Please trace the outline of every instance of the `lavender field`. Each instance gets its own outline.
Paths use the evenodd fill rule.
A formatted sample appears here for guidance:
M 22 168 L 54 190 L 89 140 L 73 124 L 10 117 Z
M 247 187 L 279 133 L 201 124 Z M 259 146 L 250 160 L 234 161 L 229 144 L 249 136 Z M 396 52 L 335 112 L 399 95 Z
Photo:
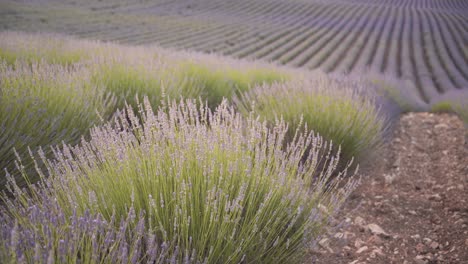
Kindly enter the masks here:
M 406 80 L 409 88 L 425 103 L 435 103 L 445 93 L 454 93 L 454 97 L 468 87 L 468 53 L 467 49 L 468 35 L 468 4 L 462 0 L 386 1 L 288 1 L 260 0 L 222 1 L 214 0 L 184 1 L 56 1 L 19 2 L 2 1 L 0 28 L 12 30 L 59 32 L 81 37 L 130 44 L 157 44 L 161 46 L 217 53 L 232 56 L 258 59 L 311 69 L 320 68 L 327 72 L 345 72 L 358 73 L 368 70 Z
M 0 263 L 308 263 L 315 253 L 311 251 L 336 224 L 335 217 L 360 180 L 359 167 L 369 168 L 378 163 L 391 136 L 396 120 L 405 112 L 454 112 L 468 124 L 468 3 L 460 0 L 353 0 L 323 1 L 317 0 L 159 1 L 73 1 L 69 0 L 11 1 L 0 1 Z

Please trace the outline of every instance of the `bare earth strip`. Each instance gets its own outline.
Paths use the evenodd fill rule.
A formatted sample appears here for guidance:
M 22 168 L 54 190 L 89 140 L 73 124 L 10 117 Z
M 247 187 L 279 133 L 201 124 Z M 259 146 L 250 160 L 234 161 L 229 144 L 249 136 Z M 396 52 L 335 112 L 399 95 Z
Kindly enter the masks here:
M 382 163 L 366 172 L 361 185 L 353 194 L 341 213 L 337 222 L 345 222 L 311 250 L 315 255 L 310 259 L 317 263 L 419 263 L 468 263 L 468 144 L 466 140 L 468 131 L 460 119 L 452 115 L 443 114 L 439 115 L 420 113 L 404 115 L 401 119 L 393 141 L 384 154 Z

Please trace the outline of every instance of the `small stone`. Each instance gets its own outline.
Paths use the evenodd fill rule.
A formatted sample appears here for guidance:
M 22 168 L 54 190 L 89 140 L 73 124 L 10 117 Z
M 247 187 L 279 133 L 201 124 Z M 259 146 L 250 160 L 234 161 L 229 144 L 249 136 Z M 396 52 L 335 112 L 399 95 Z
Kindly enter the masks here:
M 344 237 L 344 234 L 340 232 L 337 232 L 334 236 L 334 238 L 341 239 Z
M 383 243 L 382 239 L 378 236 L 376 235 L 372 235 L 367 241 L 368 244 L 372 244 L 379 245 Z
M 435 129 L 448 129 L 449 127 L 445 124 L 442 123 L 440 124 L 435 125 Z
M 425 264 L 429 262 L 426 259 L 425 261 L 425 257 L 421 255 L 417 255 L 414 259 L 415 263 L 418 264 Z
M 380 248 L 376 248 L 371 252 L 382 257 L 385 256 L 385 255 Z
M 344 239 L 348 239 L 352 237 L 355 237 L 355 234 L 351 232 L 345 231 L 344 234 Z
M 440 245 L 438 245 L 440 244 L 434 241 L 430 243 L 429 247 L 435 250 L 436 249 L 438 249 Z
M 373 223 L 368 225 L 367 226 L 368 230 L 373 234 L 381 236 L 385 238 L 390 238 L 391 236 L 382 229 L 379 225 Z
M 419 234 L 417 234 L 410 237 L 415 240 L 419 240 L 421 238 Z
M 365 222 L 364 219 L 358 216 L 354 219 L 354 222 L 355 224 L 360 226 L 364 225 Z
M 329 245 L 329 241 L 328 238 L 324 238 L 320 240 L 319 243 L 320 246 L 325 247 Z
M 355 248 L 359 248 L 363 246 L 364 244 L 364 242 L 360 239 L 356 239 L 356 241 L 354 243 Z
M 435 195 L 430 195 L 428 198 L 429 200 L 438 201 L 442 200 L 442 197 L 438 194 L 433 194 Z
M 330 247 L 330 243 L 328 239 L 326 238 L 322 239 L 321 239 L 318 244 L 324 249 L 330 252 L 330 253 L 334 253 L 332 249 Z
M 394 181 L 396 179 L 396 175 L 394 174 L 384 174 L 383 177 L 384 175 L 384 180 L 386 185 L 391 185 Z
M 359 260 L 355 260 L 349 263 L 350 264 L 356 264 L 360 261 Z
M 413 210 L 408 211 L 408 213 L 412 215 L 417 215 L 417 212 Z
M 418 253 L 422 253 L 423 254 L 427 252 L 427 249 L 425 245 L 421 243 L 418 243 L 416 246 L 416 250 Z
M 360 247 L 356 252 L 358 254 L 359 254 L 369 249 L 368 248 L 367 246 L 362 246 L 364 247 Z
M 429 238 L 423 238 L 424 243 L 427 245 L 431 243 L 433 241 Z

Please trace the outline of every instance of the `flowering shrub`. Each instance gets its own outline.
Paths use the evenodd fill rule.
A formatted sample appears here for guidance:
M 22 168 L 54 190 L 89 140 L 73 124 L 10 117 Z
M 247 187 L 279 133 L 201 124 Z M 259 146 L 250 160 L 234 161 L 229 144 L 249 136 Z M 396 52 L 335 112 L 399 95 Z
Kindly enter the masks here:
M 180 66 L 180 72 L 181 76 L 186 76 L 189 86 L 192 92 L 190 93 L 185 92 L 184 94 L 193 98 L 201 97 L 207 102 L 209 106 L 213 108 L 220 104 L 223 98 L 230 99 L 236 94 L 247 91 L 252 87 L 265 83 L 270 84 L 274 82 L 283 82 L 287 80 L 289 76 L 285 73 L 278 70 L 272 70 L 267 67 L 259 68 L 246 67 L 240 63 L 231 63 L 236 66 L 227 67 L 219 63 L 217 65 L 202 65 L 199 63 L 192 62 L 190 63 L 182 63 Z M 197 87 L 199 89 L 193 89 Z
M 18 60 L 31 64 L 41 61 L 51 64 L 56 64 L 64 66 L 69 66 L 90 59 L 89 48 L 91 42 L 87 42 L 83 41 L 85 47 L 77 45 L 71 41 L 65 41 L 60 35 L 54 34 L 46 34 L 42 35 L 38 34 L 26 34 L 26 33 L 3 31 L 5 32 L 0 32 L 0 39 L 3 39 L 0 43 L 0 58 L 5 61 L 8 65 L 13 66 L 17 60 Z
M 103 119 L 111 115 L 109 110 L 113 107 L 113 98 L 107 95 L 104 90 L 90 84 L 86 79 L 89 75 L 86 70 L 79 67 L 69 69 L 59 65 L 52 65 L 42 62 L 31 63 L 23 61 L 18 61 L 13 65 L 7 65 L 5 61 L 0 61 L 0 165 L 1 171 L 0 182 L 1 190 L 5 184 L 4 168 L 12 169 L 16 158 L 13 149 L 22 157 L 29 156 L 27 148 L 35 149 L 40 146 L 45 146 L 59 144 L 63 141 L 70 143 L 77 143 L 81 136 L 85 135 L 92 126 L 100 123 L 100 114 Z
M 176 263 L 174 257 L 189 258 L 191 256 L 184 256 L 185 252 L 169 255 L 168 251 L 169 247 L 168 243 L 158 244 L 155 234 L 146 232 L 144 214 L 136 216 L 133 208 L 129 208 L 129 213 L 123 217 L 122 221 L 116 223 L 115 216 L 108 220 L 104 219 L 100 214 L 92 214 L 88 211 L 78 215 L 75 210 L 71 216 L 66 215 L 62 209 L 46 190 L 36 188 L 34 194 L 38 195 L 36 199 L 42 199 L 40 204 L 35 199 L 28 198 L 21 203 L 9 203 L 7 208 L 0 208 L 0 259 L 9 263 L 139 263 L 144 259 L 149 263 Z
M 435 113 L 440 112 L 453 112 L 457 114 L 464 121 L 467 126 L 468 124 L 468 94 L 463 92 L 462 90 L 453 90 L 447 92 L 442 96 L 431 102 L 430 106 L 430 111 Z
M 47 159 L 41 154 L 46 171 L 38 171 L 43 176 L 38 186 L 30 185 L 28 191 L 20 190 L 11 177 L 9 187 L 14 198 L 4 198 L 5 206 L 1 212 L 1 232 L 0 256 L 7 260 L 18 261 L 35 258 L 37 249 L 40 260 L 53 259 L 59 262 L 63 256 L 66 262 L 94 263 L 96 259 L 104 263 L 152 262 L 163 263 L 228 263 L 300 263 L 308 243 L 314 241 L 323 231 L 329 219 L 354 187 L 355 181 L 348 182 L 341 190 L 337 188 L 347 171 L 335 172 L 338 157 L 323 156 L 319 153 L 330 153 L 331 146 L 311 132 L 301 133 L 286 145 L 284 141 L 288 127 L 280 121 L 270 128 L 253 116 L 244 118 L 224 102 L 213 113 L 208 107 L 189 100 L 180 103 L 168 102 L 155 114 L 146 98 L 145 104 L 139 108 L 140 121 L 130 107 L 116 117 L 115 121 L 92 130 L 91 139 L 76 146 L 65 145 L 54 150 L 54 159 Z M 325 161 L 326 166 L 319 170 L 317 164 Z M 332 173 L 338 173 L 339 177 L 330 180 Z
M 144 96 L 148 97 L 153 105 L 157 105 L 161 100 L 163 92 L 168 96 L 177 99 L 181 97 L 188 98 L 201 98 L 209 104 L 213 109 L 225 98 L 230 98 L 237 90 L 244 91 L 250 87 L 260 83 L 286 80 L 293 71 L 263 63 L 238 60 L 193 52 L 175 51 L 154 46 L 138 46 L 134 47 L 94 41 L 80 40 L 54 34 L 31 34 L 16 32 L 0 32 L 0 59 L 12 66 L 17 59 L 30 64 L 41 61 L 51 64 L 58 64 L 66 67 L 72 65 L 80 64 L 91 72 L 90 80 L 93 85 L 105 88 L 110 93 L 114 94 L 117 99 L 116 108 L 121 109 L 125 106 L 125 102 L 136 106 L 135 95 L 141 100 Z
M 58 35 L 42 34 L 30 34 L 14 32 L 0 32 L 0 104 L 0 190 L 4 188 L 5 180 L 3 168 L 12 170 L 15 158 L 13 147 L 22 158 L 28 150 L 28 146 L 34 149 L 39 146 L 59 144 L 63 141 L 67 143 L 76 143 L 81 136 L 86 135 L 90 126 L 101 124 L 101 118 L 107 121 L 113 113 L 129 104 L 135 107 L 146 96 L 155 107 L 163 97 L 180 98 L 201 98 L 209 103 L 213 110 L 223 97 L 229 97 L 237 89 L 246 89 L 252 84 L 281 79 L 287 74 L 275 68 L 264 65 L 260 69 L 256 63 L 227 61 L 219 57 L 187 52 L 177 52 L 154 47 L 128 47 L 114 44 L 74 39 Z M 23 185 L 22 180 L 18 178 L 18 184 Z
M 315 131 L 327 140 L 332 141 L 336 146 L 340 145 L 345 162 L 353 157 L 363 160 L 382 143 L 382 138 L 385 127 L 385 118 L 380 114 L 371 94 L 363 94 L 368 90 L 364 82 L 351 81 L 345 78 L 334 78 L 324 75 L 315 75 L 306 80 L 284 83 L 275 83 L 271 85 L 264 84 L 243 94 L 235 99 L 236 105 L 241 112 L 248 114 L 253 111 L 272 124 L 282 117 L 290 126 L 287 137 L 292 138 L 297 127 L 304 123 L 308 129 Z

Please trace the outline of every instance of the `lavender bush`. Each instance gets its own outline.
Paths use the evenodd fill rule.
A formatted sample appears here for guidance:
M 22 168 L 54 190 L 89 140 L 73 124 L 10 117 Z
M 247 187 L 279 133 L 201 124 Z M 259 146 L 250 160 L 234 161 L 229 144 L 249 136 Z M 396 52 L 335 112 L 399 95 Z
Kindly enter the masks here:
M 375 98 L 370 89 L 365 82 L 353 81 L 346 78 L 331 77 L 324 74 L 317 73 L 309 77 L 309 79 L 284 83 L 265 84 L 257 87 L 243 94 L 235 99 L 236 107 L 246 115 L 253 111 L 267 121 L 272 123 L 281 118 L 287 121 L 290 125 L 287 138 L 292 139 L 298 126 L 305 124 L 307 128 L 313 130 L 327 140 L 332 141 L 336 146 L 340 145 L 345 162 L 354 157 L 363 161 L 376 151 L 382 142 L 383 133 L 385 129 L 385 117 L 379 113 L 379 110 L 375 103 Z
M 442 96 L 431 102 L 430 107 L 430 112 L 453 112 L 457 114 L 464 121 L 467 126 L 468 124 L 468 94 L 463 92 L 462 90 L 454 90 L 447 92 Z
M 329 219 L 354 187 L 355 181 L 350 181 L 340 190 L 341 177 L 330 179 L 338 162 L 338 157 L 323 156 L 318 153 L 330 153 L 331 146 L 311 132 L 300 133 L 286 145 L 284 141 L 288 127 L 280 121 L 270 129 L 254 116 L 244 118 L 224 102 L 213 113 L 208 107 L 189 100 L 180 103 L 168 102 L 155 114 L 147 99 L 139 111 L 140 121 L 130 106 L 125 113 L 118 114 L 115 121 L 91 131 L 91 140 L 74 147 L 67 145 L 54 149 L 55 158 L 48 160 L 41 154 L 46 170 L 37 172 L 43 176 L 39 186 L 30 185 L 29 191 L 22 191 L 10 178 L 10 187 L 14 199 L 5 198 L 5 207 L 1 210 L 2 240 L 0 251 L 7 260 L 16 261 L 34 258 L 37 247 L 43 260 L 53 259 L 58 262 L 66 249 L 73 253 L 64 262 L 72 262 L 78 259 L 82 262 L 127 263 L 131 262 L 184 263 L 299 263 L 309 243 L 322 233 Z M 325 160 L 327 166 L 318 171 L 317 164 Z M 77 224 L 90 225 L 84 228 L 76 228 Z M 346 170 L 337 173 L 343 177 Z M 303 161 L 304 152 L 309 156 Z M 81 237 L 75 238 L 74 231 Z M 96 243 L 103 246 L 95 248 Z
M 5 32 L 0 32 L 0 56 L 8 65 L 13 66 L 17 60 L 18 60 L 31 64 L 41 61 L 51 64 L 56 64 L 64 66 L 68 66 L 85 61 L 90 59 L 91 55 L 88 46 L 90 46 L 91 42 L 82 41 L 87 44 L 80 46 L 75 44 L 71 41 L 64 41 L 63 37 L 57 34 L 46 34 L 42 35 L 38 34 L 24 34 L 26 33 L 3 31 Z
M 74 210 L 71 215 L 67 215 L 48 190 L 42 187 L 30 186 L 33 196 L 29 197 L 17 189 L 15 195 L 19 200 L 6 200 L 6 204 L 0 208 L 0 259 L 9 263 L 127 263 L 140 263 L 144 261 L 148 263 L 176 263 L 173 255 L 168 254 L 169 244 L 165 243 L 159 244 L 155 234 L 148 232 L 143 214 L 136 216 L 134 208 L 129 208 L 128 214 L 122 217 L 121 222 L 116 222 L 115 213 L 108 221 L 99 214 L 91 214 L 89 210 L 79 214 Z M 190 256 L 180 251 L 181 257 L 190 260 Z
M 33 149 L 39 146 L 54 145 L 62 142 L 75 143 L 82 136 L 86 134 L 91 126 L 100 124 L 102 120 L 109 120 L 112 113 L 128 104 L 137 107 L 137 101 L 147 96 L 153 105 L 157 105 L 164 96 L 175 98 L 202 98 L 214 108 L 221 100 L 222 96 L 229 96 L 237 89 L 247 89 L 249 85 L 271 80 L 281 80 L 287 73 L 270 66 L 247 62 L 238 62 L 213 56 L 184 52 L 177 52 L 156 47 L 128 47 L 114 44 L 74 39 L 58 35 L 42 34 L 30 34 L 15 32 L 0 32 L 0 95 L 0 172 L 5 168 L 13 169 L 15 157 L 13 148 L 23 157 L 29 147 Z M 4 172 L 0 173 L 0 191 L 5 183 Z M 22 185 L 21 178 L 17 182 Z
M 35 149 L 40 146 L 59 144 L 63 141 L 70 143 L 76 143 L 88 131 L 91 126 L 99 124 L 102 118 L 109 118 L 114 101 L 104 90 L 92 85 L 86 80 L 89 75 L 88 71 L 78 66 L 74 67 L 65 67 L 58 65 L 53 65 L 43 62 L 34 62 L 18 61 L 13 65 L 9 65 L 4 61 L 0 61 L 0 166 L 1 170 L 0 181 L 0 191 L 6 183 L 3 171 L 4 168 L 12 169 L 16 158 L 13 149 L 22 157 L 29 156 L 28 148 Z
M 31 34 L 16 32 L 0 32 L 0 59 L 12 66 L 16 60 L 32 63 L 40 61 L 67 66 L 78 64 L 92 72 L 90 81 L 92 85 L 105 88 L 108 92 L 114 94 L 117 99 L 116 109 L 122 109 L 126 102 L 135 106 L 135 98 L 136 94 L 141 100 L 144 96 L 148 97 L 153 105 L 157 105 L 161 100 L 164 94 L 173 98 L 197 98 L 202 97 L 213 109 L 221 102 L 222 98 L 229 98 L 236 90 L 245 91 L 250 87 L 260 83 L 287 80 L 294 71 L 284 69 L 270 64 L 238 60 L 193 52 L 175 51 L 154 46 L 137 46 L 133 47 L 94 41 L 79 40 L 54 34 Z

